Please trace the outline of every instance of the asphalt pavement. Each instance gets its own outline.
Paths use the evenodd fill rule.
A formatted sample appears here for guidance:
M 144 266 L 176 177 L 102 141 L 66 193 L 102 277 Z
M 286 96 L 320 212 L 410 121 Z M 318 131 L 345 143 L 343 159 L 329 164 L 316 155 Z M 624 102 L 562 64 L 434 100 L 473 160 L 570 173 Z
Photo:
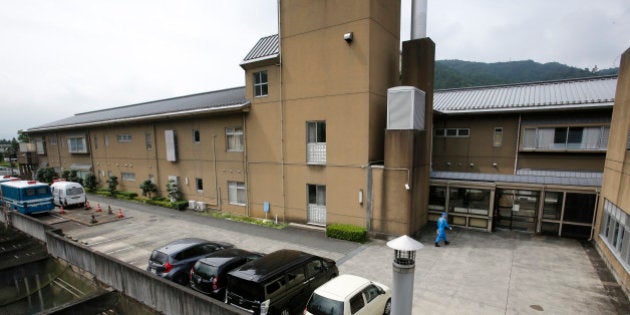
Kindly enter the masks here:
M 415 238 L 426 246 L 417 252 L 414 279 L 413 314 L 622 314 L 630 308 L 626 297 L 611 296 L 608 290 L 611 284 L 600 279 L 601 268 L 594 267 L 598 258 L 586 253 L 591 245 L 576 240 L 542 236 L 506 231 L 491 233 L 457 229 L 448 233 L 450 245 L 437 248 L 433 246 L 435 229 L 431 226 Z M 323 231 L 290 226 L 281 230 L 206 216 L 189 210 L 181 211 L 93 195 L 89 199 L 94 208 L 99 204 L 106 210 L 108 204 L 117 212 L 120 208 L 126 217 L 108 223 L 89 226 L 71 220 L 55 224 L 67 235 L 99 251 L 143 269 L 152 250 L 178 238 L 193 237 L 229 242 L 240 248 L 266 253 L 285 248 L 300 250 L 336 260 L 340 272 L 359 275 L 392 287 L 392 272 L 393 251 L 386 246 L 384 240 L 375 240 L 362 244 L 326 238 Z M 66 211 L 84 211 L 79 208 Z

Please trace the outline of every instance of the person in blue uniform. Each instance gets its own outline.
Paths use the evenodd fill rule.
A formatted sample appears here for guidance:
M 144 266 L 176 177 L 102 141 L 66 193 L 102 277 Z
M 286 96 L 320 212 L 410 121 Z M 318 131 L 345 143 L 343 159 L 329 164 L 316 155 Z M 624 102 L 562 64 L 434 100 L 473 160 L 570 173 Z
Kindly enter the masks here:
M 439 219 L 438 218 L 437 225 L 438 229 L 437 230 L 437 237 L 435 241 L 435 247 L 440 247 L 439 243 L 442 239 L 443 240 L 445 245 L 448 245 L 449 243 L 447 239 L 445 229 L 447 228 L 452 231 L 452 227 L 450 227 L 447 221 L 447 214 L 445 211 Z

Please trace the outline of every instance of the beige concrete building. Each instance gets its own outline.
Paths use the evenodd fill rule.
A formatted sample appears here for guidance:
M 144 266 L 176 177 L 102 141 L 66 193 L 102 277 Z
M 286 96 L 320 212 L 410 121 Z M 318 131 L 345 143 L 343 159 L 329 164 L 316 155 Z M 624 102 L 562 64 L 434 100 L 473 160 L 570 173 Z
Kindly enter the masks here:
M 622 55 L 616 92 L 615 103 L 610 130 L 608 149 L 606 156 L 603 180 L 601 191 L 601 197 L 598 203 L 598 212 L 595 237 L 596 244 L 602 256 L 611 269 L 626 293 L 630 295 L 630 48 Z

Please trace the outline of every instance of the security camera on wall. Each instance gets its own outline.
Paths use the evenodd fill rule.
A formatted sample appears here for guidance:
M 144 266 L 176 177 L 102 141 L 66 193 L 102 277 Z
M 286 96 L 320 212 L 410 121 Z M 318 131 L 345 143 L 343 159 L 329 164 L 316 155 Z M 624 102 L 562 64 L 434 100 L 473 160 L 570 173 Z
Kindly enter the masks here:
M 348 32 L 350 33 L 345 33 L 344 35 L 344 39 L 349 45 L 353 40 L 353 32 Z
M 410 190 L 411 187 L 410 186 L 407 182 L 404 186 L 406 190 Z

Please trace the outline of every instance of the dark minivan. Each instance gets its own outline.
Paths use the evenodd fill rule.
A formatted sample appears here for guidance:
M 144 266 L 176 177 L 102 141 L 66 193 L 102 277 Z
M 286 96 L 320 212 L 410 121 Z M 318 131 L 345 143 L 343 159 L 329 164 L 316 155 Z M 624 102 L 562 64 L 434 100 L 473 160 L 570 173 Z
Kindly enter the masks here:
M 248 262 L 258 259 L 264 255 L 235 248 L 231 248 L 218 251 L 208 255 L 197 261 L 190 271 L 190 287 L 195 290 L 207 295 L 214 297 L 223 301 L 225 298 L 225 289 L 227 282 L 226 276 L 228 272 Z
M 280 314 L 284 315 L 301 313 L 314 290 L 324 283 L 338 275 L 338 268 L 333 260 L 294 250 L 280 250 L 266 255 L 259 259 L 246 264 L 228 273 L 228 281 L 226 293 L 226 302 L 249 312 L 262 315 L 269 314 Z
M 157 275 L 177 283 L 184 285 L 188 284 L 188 274 L 190 269 L 197 260 L 207 255 L 216 251 L 228 248 L 233 248 L 232 244 L 221 242 L 213 242 L 196 238 L 186 238 L 172 242 L 153 251 L 148 262 L 147 271 L 151 272 Z

